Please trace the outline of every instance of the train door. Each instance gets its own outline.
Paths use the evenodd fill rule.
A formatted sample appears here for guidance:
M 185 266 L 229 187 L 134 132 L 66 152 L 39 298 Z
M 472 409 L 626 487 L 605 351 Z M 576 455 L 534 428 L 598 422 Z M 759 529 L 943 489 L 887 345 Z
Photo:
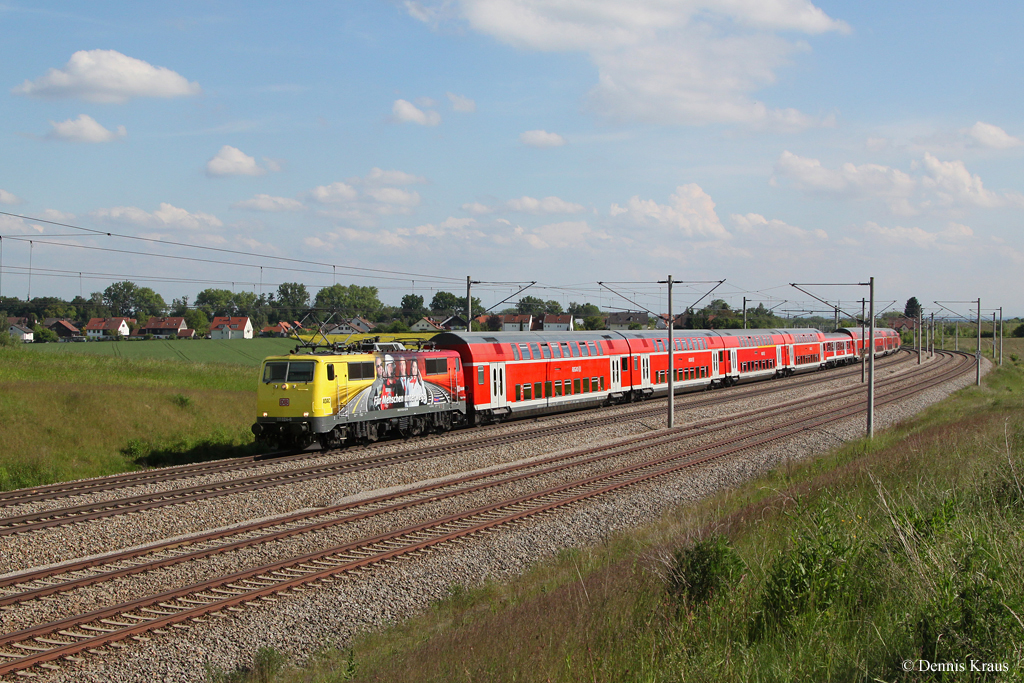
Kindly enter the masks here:
M 776 352 L 775 366 L 776 370 L 780 367 L 782 358 L 782 346 L 775 346 Z
M 649 355 L 645 354 L 641 356 L 641 385 L 645 387 L 650 385 L 650 367 L 649 363 L 650 359 Z
M 621 367 L 623 365 L 618 357 L 612 357 L 610 360 L 610 391 L 618 391 L 621 387 Z
M 507 394 L 505 390 L 505 363 L 493 363 L 490 365 L 491 377 L 491 404 L 492 408 L 500 408 L 507 406 Z
M 719 352 L 715 351 L 711 351 L 712 367 L 712 377 L 718 377 L 719 373 Z
M 730 374 L 738 374 L 738 370 L 739 366 L 737 360 L 737 350 L 734 349 L 729 351 L 730 367 Z

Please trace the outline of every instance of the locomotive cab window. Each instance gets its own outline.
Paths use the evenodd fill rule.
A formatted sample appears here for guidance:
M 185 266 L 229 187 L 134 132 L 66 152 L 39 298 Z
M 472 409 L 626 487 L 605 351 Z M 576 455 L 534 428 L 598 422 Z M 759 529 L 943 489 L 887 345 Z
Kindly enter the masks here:
M 448 359 L 446 358 L 429 358 L 425 360 L 425 374 L 429 375 L 444 374 L 448 373 L 447 363 Z
M 350 362 L 348 365 L 348 374 L 349 380 L 374 379 L 375 375 L 375 368 L 373 362 Z
M 335 371 L 334 364 L 327 364 L 327 377 L 328 381 L 334 381 L 336 376 L 335 375 Z
M 292 362 L 288 363 L 288 369 L 287 382 L 309 382 L 313 380 L 313 377 L 315 365 L 315 361 L 301 361 L 299 362 Z

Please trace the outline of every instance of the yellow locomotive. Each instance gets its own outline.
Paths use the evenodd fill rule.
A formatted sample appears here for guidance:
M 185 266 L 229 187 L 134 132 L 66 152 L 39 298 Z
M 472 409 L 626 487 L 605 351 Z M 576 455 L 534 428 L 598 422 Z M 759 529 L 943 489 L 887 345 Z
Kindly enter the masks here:
M 283 447 L 304 448 L 317 440 L 325 448 L 336 448 L 354 442 L 372 442 L 388 434 L 413 436 L 432 431 L 445 431 L 465 422 L 466 398 L 461 362 L 456 352 L 444 350 L 408 350 L 400 343 L 372 343 L 355 349 L 338 346 L 300 346 L 287 355 L 267 357 L 263 362 L 257 392 L 257 418 L 251 429 L 257 440 Z

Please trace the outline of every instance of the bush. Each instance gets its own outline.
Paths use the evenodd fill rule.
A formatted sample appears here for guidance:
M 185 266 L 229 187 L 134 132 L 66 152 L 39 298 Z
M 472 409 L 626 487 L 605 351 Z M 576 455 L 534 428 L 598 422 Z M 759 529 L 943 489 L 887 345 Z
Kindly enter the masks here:
M 685 597 L 690 604 L 698 604 L 707 602 L 721 589 L 731 585 L 740 577 L 744 568 L 742 560 L 724 537 L 716 536 L 699 541 L 690 547 L 678 550 L 674 553 L 668 580 L 668 591 L 675 597 Z
M 17 347 L 19 344 L 17 340 L 12 336 L 11 336 L 7 330 L 0 330 L 0 347 Z
M 1012 336 L 1018 338 L 1024 338 L 1024 324 L 1022 324 L 1017 326 L 1015 330 L 1013 331 Z

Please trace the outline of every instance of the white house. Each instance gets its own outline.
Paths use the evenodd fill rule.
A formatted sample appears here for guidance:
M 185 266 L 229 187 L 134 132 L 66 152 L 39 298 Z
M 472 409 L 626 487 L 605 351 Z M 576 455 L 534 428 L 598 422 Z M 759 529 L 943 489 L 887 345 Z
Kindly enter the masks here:
M 253 339 L 253 327 L 250 318 L 246 317 L 215 317 L 210 325 L 209 331 L 211 339 Z
M 410 330 L 414 332 L 434 332 L 443 331 L 443 327 L 439 323 L 428 317 L 423 317 L 411 326 Z
M 130 329 L 129 322 L 134 323 L 136 320 L 123 317 L 114 317 L 112 318 L 91 318 L 86 327 L 86 334 L 89 339 L 99 339 L 110 338 L 119 336 L 126 337 L 130 334 Z
M 545 314 L 542 320 L 542 329 L 545 331 L 574 331 L 574 320 L 571 314 L 556 315 L 550 314 Z
M 16 340 L 27 343 L 34 341 L 34 332 L 29 328 L 19 325 L 9 325 L 9 334 Z

